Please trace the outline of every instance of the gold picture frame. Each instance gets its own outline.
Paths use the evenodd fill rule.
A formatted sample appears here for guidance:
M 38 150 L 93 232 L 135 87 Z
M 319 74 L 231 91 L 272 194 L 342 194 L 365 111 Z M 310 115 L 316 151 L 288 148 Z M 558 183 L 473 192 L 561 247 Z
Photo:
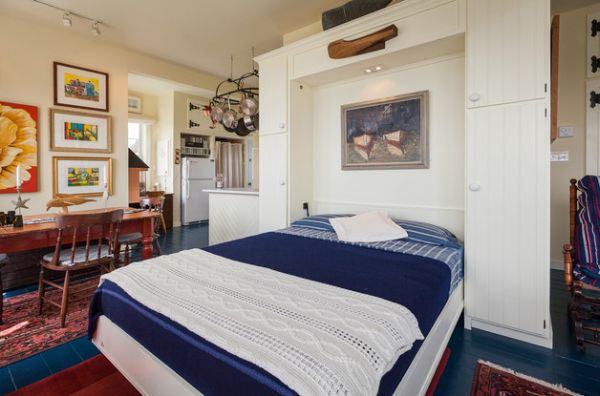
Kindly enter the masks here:
M 87 157 L 55 156 L 53 159 L 53 197 L 58 194 L 65 195 L 94 196 L 102 196 L 105 189 L 105 184 L 109 195 L 113 195 L 112 188 L 112 158 L 106 157 Z
M 49 111 L 50 139 L 50 150 L 54 151 L 88 153 L 112 153 L 112 117 L 109 115 L 88 113 L 52 108 Z M 89 139 L 93 136 L 95 132 L 95 139 Z

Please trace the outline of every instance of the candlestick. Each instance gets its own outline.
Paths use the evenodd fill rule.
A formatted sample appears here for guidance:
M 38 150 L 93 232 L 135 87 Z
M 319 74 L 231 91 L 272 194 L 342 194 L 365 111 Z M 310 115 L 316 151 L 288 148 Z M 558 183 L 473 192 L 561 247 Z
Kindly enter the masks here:
M 20 188 L 22 183 L 21 176 L 21 165 L 19 164 L 16 169 L 16 187 L 19 188 Z

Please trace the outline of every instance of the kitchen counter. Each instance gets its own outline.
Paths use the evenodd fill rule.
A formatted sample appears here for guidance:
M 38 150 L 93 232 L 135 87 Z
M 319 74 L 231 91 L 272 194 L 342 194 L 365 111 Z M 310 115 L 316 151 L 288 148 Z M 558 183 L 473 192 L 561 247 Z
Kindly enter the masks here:
M 215 188 L 213 189 L 205 189 L 202 191 L 212 194 L 214 193 L 219 194 L 228 194 L 249 195 L 253 195 L 258 196 L 260 192 L 256 189 L 250 188 Z
M 232 188 L 212 189 L 204 189 L 203 192 L 208 193 L 209 201 L 209 244 L 212 245 L 257 234 L 258 232 L 258 217 L 259 195 L 258 190 L 249 188 Z

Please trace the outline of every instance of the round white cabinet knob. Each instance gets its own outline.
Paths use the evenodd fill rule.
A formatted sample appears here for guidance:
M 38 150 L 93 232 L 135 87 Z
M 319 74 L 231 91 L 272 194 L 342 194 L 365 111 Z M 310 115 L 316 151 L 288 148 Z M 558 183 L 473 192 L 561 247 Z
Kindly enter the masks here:
M 279 128 L 282 129 L 284 129 L 286 125 L 285 122 L 280 122 L 279 124 Z
M 469 95 L 469 100 L 472 102 L 476 102 L 480 100 L 480 95 L 477 93 L 473 93 Z
M 281 186 L 285 186 L 286 182 L 283 180 L 281 180 L 280 183 Z
M 481 186 L 479 184 L 473 183 L 469 185 L 469 190 L 475 192 L 479 191 L 481 188 Z

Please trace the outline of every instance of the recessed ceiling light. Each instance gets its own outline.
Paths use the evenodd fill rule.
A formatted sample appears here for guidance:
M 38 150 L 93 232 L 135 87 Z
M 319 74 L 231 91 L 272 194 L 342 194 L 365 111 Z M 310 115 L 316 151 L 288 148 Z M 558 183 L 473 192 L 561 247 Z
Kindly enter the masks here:
M 63 26 L 67 27 L 71 27 L 72 25 L 72 20 L 70 12 L 64 12 L 62 20 Z
M 92 26 L 91 31 L 94 36 L 99 36 L 101 33 L 99 27 L 99 23 L 96 21 L 95 20 L 92 24 Z
M 364 69 L 364 72 L 368 74 L 371 73 L 378 72 L 384 69 L 382 65 L 375 65 Z

